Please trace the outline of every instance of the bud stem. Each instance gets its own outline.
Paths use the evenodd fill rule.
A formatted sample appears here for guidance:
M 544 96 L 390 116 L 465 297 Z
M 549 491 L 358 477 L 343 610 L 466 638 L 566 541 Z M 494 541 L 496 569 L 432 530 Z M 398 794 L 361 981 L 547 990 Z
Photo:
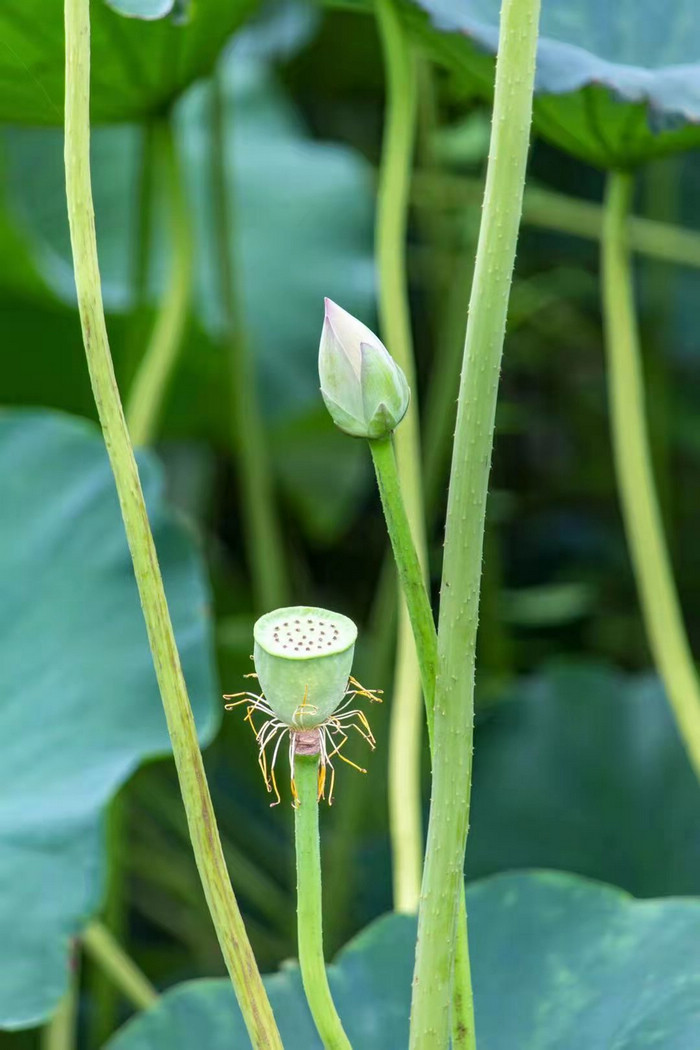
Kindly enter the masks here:
M 502 0 L 490 153 L 463 360 L 448 502 L 438 638 L 438 673 L 435 686 L 433 782 L 414 976 L 410 1042 L 410 1050 L 447 1050 L 450 1038 L 450 1005 L 455 965 L 455 934 L 458 927 L 458 890 L 462 878 L 469 817 L 473 736 L 474 671 L 484 527 L 498 387 L 508 303 L 521 213 L 530 132 L 540 0 Z M 477 1046 L 472 1029 L 465 1046 Z
M 603 302 L 608 362 L 608 382 L 614 455 L 619 493 L 628 543 L 644 621 L 655 663 L 663 680 L 680 735 L 696 775 L 700 778 L 700 686 L 684 624 L 663 527 L 652 466 L 644 400 L 644 385 L 627 234 L 627 224 L 633 189 L 633 178 L 629 173 L 613 172 L 608 177 L 602 252 Z
M 438 638 L 426 585 L 412 536 L 404 501 L 391 438 L 369 442 L 388 531 L 415 642 L 425 700 L 431 758 L 434 754 L 433 735 L 435 685 L 438 654 Z M 453 1050 L 474 1046 L 474 1013 L 467 931 L 467 917 L 463 880 L 458 891 L 459 903 L 453 995 Z
M 402 491 L 394 448 L 393 439 L 389 438 L 369 441 L 379 491 L 399 577 L 417 650 L 421 681 L 425 700 L 429 733 L 432 737 L 433 708 L 437 662 L 437 635 L 423 572 L 414 542 Z
M 335 1007 L 328 982 L 324 961 L 322 923 L 322 890 L 319 826 L 318 781 L 319 755 L 303 755 L 296 753 L 295 758 L 295 779 L 298 801 L 295 811 L 295 834 L 297 879 L 298 952 L 304 990 L 312 1016 L 325 1050 L 352 1050 Z
M 170 616 L 140 480 L 116 382 L 106 328 L 99 271 L 90 170 L 90 0 L 65 0 L 66 75 L 65 80 L 65 165 L 67 202 L 77 295 L 88 370 L 114 477 L 171 741 L 195 859 L 216 932 L 253 1047 L 260 1050 L 283 1050 L 280 1037 L 229 879 Z

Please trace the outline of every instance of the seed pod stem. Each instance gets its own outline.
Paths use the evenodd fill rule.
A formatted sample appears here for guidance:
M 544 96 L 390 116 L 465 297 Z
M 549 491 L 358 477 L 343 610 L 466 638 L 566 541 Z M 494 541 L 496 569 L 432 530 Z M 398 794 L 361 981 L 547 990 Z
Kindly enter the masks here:
M 322 890 L 319 827 L 318 783 L 319 755 L 309 755 L 296 753 L 294 761 L 294 775 L 297 797 L 295 812 L 295 833 L 297 876 L 298 953 L 304 989 L 310 1010 L 320 1037 L 326 1050 L 351 1050 L 351 1046 L 335 1007 L 328 982 L 324 961 L 322 927 Z

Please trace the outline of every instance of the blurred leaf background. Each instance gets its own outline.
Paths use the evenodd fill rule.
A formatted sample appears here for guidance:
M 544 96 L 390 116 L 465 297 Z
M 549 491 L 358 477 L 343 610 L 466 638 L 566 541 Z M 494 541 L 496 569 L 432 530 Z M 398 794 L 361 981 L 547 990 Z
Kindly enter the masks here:
M 223 311 L 215 271 L 210 73 L 218 62 L 227 134 L 226 174 L 234 215 L 229 236 L 240 279 L 244 323 L 263 410 L 293 600 L 340 609 L 362 625 L 357 677 L 388 696 L 373 724 L 379 744 L 365 778 L 343 770 L 333 809 L 323 814 L 328 953 L 391 905 L 385 767 L 395 609 L 383 578 L 387 542 L 366 448 L 334 430 L 317 396 L 316 355 L 325 294 L 377 327 L 372 223 L 384 101 L 383 72 L 374 22 L 362 9 L 198 1 L 196 20 L 184 21 L 179 6 L 162 22 L 125 18 L 114 11 L 157 17 L 174 5 L 94 0 L 94 173 L 100 253 L 113 353 L 123 392 L 135 374 L 171 262 L 162 179 L 149 151 L 149 126 L 171 103 L 196 241 L 195 289 L 180 357 L 167 392 L 155 447 L 173 514 L 184 518 L 204 557 L 213 592 L 211 637 L 219 678 L 206 700 L 218 711 L 217 694 L 239 690 L 249 662 L 255 605 L 244 541 Z M 651 668 L 617 502 L 609 439 L 595 241 L 528 222 L 526 202 L 502 381 L 486 545 L 480 636 L 474 806 L 466 872 L 473 877 L 523 867 L 554 867 L 594 877 L 642 896 L 700 894 L 700 796 Z M 2 403 L 9 408 L 95 419 L 75 310 L 58 130 L 62 95 L 61 2 L 7 0 L 0 17 L 0 173 L 0 321 L 3 337 Z M 423 34 L 417 158 L 409 249 L 410 286 L 423 422 L 433 582 L 438 580 L 453 407 L 488 141 L 488 33 L 478 50 L 463 36 L 441 35 L 416 8 L 406 16 Z M 116 836 L 105 813 L 102 890 L 110 922 L 156 986 L 224 972 L 191 855 L 172 763 L 165 757 L 141 767 L 120 789 Z M 602 164 L 645 157 L 638 179 L 637 214 L 699 231 L 700 153 L 670 151 L 696 145 L 697 128 L 668 120 L 651 129 L 635 86 L 613 78 L 607 88 L 589 86 L 600 71 L 593 62 L 570 95 L 539 97 L 528 187 L 596 204 L 602 199 Z M 637 271 L 654 459 L 662 506 L 691 641 L 700 647 L 700 495 L 700 333 L 697 322 L 698 271 L 640 256 Z M 205 754 L 232 877 L 262 969 L 271 970 L 295 953 L 293 856 L 289 807 L 269 808 L 250 731 L 230 713 Z M 106 995 L 88 962 L 82 967 L 81 1029 L 86 1047 L 98 1046 L 128 1007 Z M 42 495 L 42 473 L 6 467 L 1 486 Z M 20 1050 L 38 1045 L 36 1032 L 0 1033 L 0 1046 Z M 600 56 L 611 68 L 630 59 L 621 51 Z M 28 588 L 41 570 L 39 548 L 26 576 Z M 540 75 L 552 77 L 562 66 L 556 54 Z M 14 759 L 30 751 L 17 732 Z M 143 223 L 143 194 L 152 199 L 149 223 Z M 454 15 L 426 2 L 438 22 Z M 662 72 L 647 91 L 668 91 Z M 95 704 L 120 703 L 98 689 Z M 562 120 L 577 142 L 561 141 Z M 113 625 L 104 618 L 104 653 Z M 42 980 L 28 962 L 26 980 Z

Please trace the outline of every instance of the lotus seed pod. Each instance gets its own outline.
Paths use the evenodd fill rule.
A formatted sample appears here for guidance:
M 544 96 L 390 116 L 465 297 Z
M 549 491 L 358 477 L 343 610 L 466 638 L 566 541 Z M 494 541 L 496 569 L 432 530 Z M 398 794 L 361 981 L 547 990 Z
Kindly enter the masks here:
M 297 729 L 310 729 L 324 722 L 332 715 L 345 695 L 352 666 L 357 629 L 353 621 L 343 615 L 318 608 L 297 606 L 275 610 L 261 617 L 254 626 L 254 662 L 262 692 L 268 705 L 282 722 Z
M 339 428 L 352 436 L 375 439 L 388 437 L 405 415 L 410 401 L 410 391 L 404 374 L 376 335 L 366 326 L 330 300 L 326 298 L 324 322 L 319 351 L 319 372 L 322 397 L 334 421 Z

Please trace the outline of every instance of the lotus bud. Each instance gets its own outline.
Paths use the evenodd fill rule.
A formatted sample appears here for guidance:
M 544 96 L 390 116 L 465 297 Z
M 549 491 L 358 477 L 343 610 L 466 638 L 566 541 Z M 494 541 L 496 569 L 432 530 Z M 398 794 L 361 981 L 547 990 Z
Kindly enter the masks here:
M 325 315 L 319 350 L 319 373 L 322 397 L 336 425 L 351 436 L 378 439 L 388 437 L 403 418 L 409 406 L 410 392 L 404 373 L 375 334 L 357 319 L 327 298 L 325 304 Z
M 261 617 L 254 625 L 254 662 L 261 689 L 267 703 L 278 719 L 287 725 L 302 730 L 312 729 L 324 723 L 335 711 L 346 694 L 353 660 L 357 629 L 353 621 L 344 615 L 317 608 L 298 606 L 276 610 Z

